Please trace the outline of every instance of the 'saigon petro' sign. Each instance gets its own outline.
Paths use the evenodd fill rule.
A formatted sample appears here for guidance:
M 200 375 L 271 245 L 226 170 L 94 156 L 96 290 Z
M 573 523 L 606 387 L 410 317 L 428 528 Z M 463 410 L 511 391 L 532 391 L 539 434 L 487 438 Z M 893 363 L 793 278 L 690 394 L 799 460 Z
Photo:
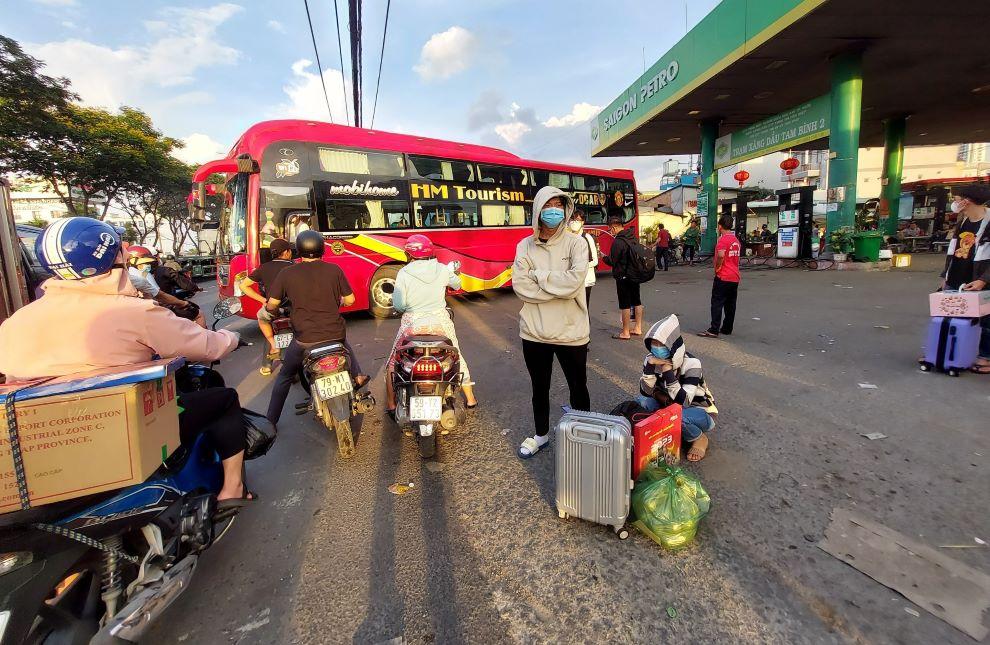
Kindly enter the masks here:
M 630 93 L 623 103 L 604 116 L 603 128 L 606 132 L 617 125 L 621 121 L 634 113 L 638 107 L 644 103 L 675 79 L 678 73 L 680 66 L 677 60 L 673 60 L 653 76 L 645 80 L 637 92 Z M 597 138 L 595 131 L 592 138 Z

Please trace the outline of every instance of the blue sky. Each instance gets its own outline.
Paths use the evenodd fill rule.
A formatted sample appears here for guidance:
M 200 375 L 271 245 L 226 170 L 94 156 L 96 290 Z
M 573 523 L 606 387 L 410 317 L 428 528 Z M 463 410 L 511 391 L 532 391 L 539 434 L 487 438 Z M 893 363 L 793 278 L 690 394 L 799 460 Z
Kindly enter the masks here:
M 593 2 L 534 0 L 393 0 L 375 126 L 380 129 L 497 146 L 530 158 L 576 164 L 634 168 L 642 190 L 655 190 L 662 158 L 590 159 L 587 119 L 621 92 L 643 71 L 643 62 L 651 64 L 717 4 L 717 0 L 674 0 Z M 163 131 L 188 143 L 181 156 L 199 163 L 224 152 L 250 124 L 266 119 L 294 117 L 328 119 L 302 0 L 218 2 L 186 2 L 179 0 L 17 0 L 18 12 L 5 11 L 1 30 L 47 64 L 49 74 L 67 76 L 85 103 L 113 108 L 126 104 L 146 110 Z M 344 104 L 332 0 L 309 0 L 334 120 L 344 122 Z M 363 1 L 365 123 L 370 123 L 386 0 Z M 346 86 L 350 94 L 350 73 L 346 24 L 347 0 L 340 0 Z

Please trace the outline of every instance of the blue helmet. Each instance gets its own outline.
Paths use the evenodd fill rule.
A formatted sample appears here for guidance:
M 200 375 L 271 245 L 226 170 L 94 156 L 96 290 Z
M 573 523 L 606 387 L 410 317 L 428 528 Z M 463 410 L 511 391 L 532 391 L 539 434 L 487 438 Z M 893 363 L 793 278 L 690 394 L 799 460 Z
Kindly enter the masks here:
M 121 247 L 120 237 L 110 224 L 88 217 L 71 217 L 54 220 L 37 239 L 35 246 L 36 254 L 42 265 L 58 279 L 75 280 L 91 277 L 109 272 L 114 265 Z

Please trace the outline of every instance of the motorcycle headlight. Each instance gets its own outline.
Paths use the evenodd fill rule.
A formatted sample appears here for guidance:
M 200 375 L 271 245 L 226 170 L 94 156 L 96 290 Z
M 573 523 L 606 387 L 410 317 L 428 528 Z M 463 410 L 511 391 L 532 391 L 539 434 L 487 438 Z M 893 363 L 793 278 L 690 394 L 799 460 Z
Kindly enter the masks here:
M 0 553 L 0 575 L 4 575 L 29 564 L 33 561 L 33 553 L 29 551 L 18 551 L 12 552 Z

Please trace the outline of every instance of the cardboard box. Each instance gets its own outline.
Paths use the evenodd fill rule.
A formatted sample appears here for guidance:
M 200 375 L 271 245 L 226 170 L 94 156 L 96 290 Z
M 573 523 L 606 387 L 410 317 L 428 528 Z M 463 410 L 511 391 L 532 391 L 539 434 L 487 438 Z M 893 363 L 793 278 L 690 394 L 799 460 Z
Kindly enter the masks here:
M 633 429 L 633 450 L 632 477 L 635 482 L 640 472 L 651 462 L 663 461 L 672 465 L 679 463 L 680 457 L 682 413 L 682 406 L 673 404 L 635 422 Z
M 990 315 L 990 291 L 943 291 L 930 294 L 930 312 L 931 316 L 975 318 Z
M 145 481 L 179 445 L 178 412 L 174 370 L 182 361 L 158 361 L 120 370 L 104 370 L 31 384 L 9 384 L 0 388 L 0 404 L 5 404 L 7 396 L 15 395 L 15 409 L 18 421 L 18 434 L 31 505 L 37 506 L 125 487 Z M 0 514 L 20 510 L 21 506 L 7 427 L 5 422 L 0 438 Z

